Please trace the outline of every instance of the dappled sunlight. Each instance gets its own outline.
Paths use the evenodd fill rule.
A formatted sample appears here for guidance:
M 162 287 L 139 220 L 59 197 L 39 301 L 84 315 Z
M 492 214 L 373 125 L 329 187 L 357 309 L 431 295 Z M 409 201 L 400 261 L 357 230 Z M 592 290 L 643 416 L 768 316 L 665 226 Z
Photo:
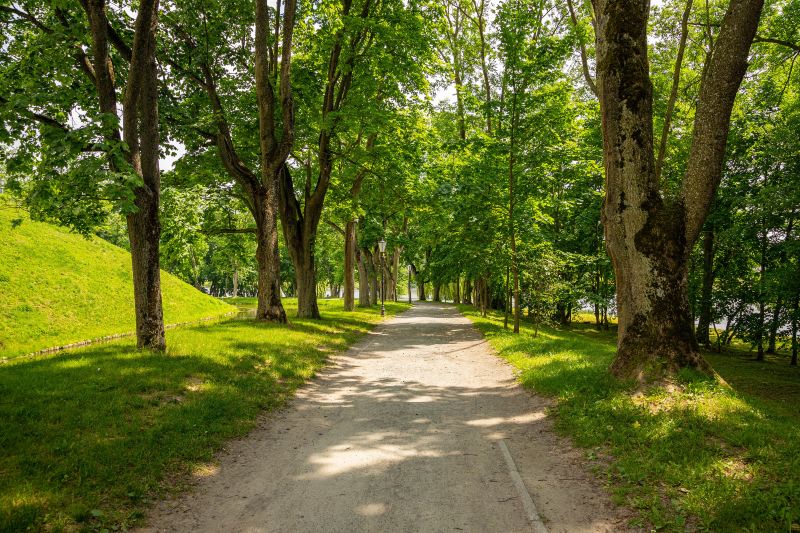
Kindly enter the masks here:
M 372 475 L 378 475 L 392 467 L 394 463 L 421 458 L 437 458 L 446 455 L 461 455 L 456 451 L 444 452 L 438 448 L 438 437 L 431 435 L 419 435 L 412 437 L 408 433 L 386 432 L 354 435 L 345 442 L 328 448 L 323 454 L 311 454 L 306 461 L 316 468 L 312 473 L 297 477 L 304 480 L 319 479 L 339 475 L 357 470 L 363 470 Z
M 481 427 L 492 427 L 505 424 L 527 424 L 544 419 L 546 416 L 545 412 L 539 411 L 511 417 L 495 417 L 491 418 L 470 420 L 466 422 L 467 425 Z
M 220 471 L 218 464 L 208 463 L 196 465 L 193 469 L 191 474 L 195 479 L 199 479 L 208 478 L 217 475 Z
M 44 508 L 53 524 L 97 519 L 88 512 L 96 508 L 113 523 L 127 523 L 164 474 L 200 479 L 217 478 L 220 467 L 208 462 L 210 454 L 226 440 L 250 430 L 261 410 L 280 406 L 298 386 L 324 364 L 325 355 L 343 349 L 380 319 L 376 310 L 351 316 L 330 304 L 326 312 L 335 322 L 334 327 L 298 325 L 284 326 L 235 319 L 168 330 L 168 354 L 136 350 L 134 339 L 124 339 L 43 356 L 16 359 L 0 364 L 0 420 L 4 420 L 0 438 L 0 525 L 19 520 L 19 531 L 44 520 Z M 73 501 L 87 502 L 75 507 Z
M 751 357 L 711 355 L 715 367 L 733 385 L 733 389 L 691 372 L 681 376 L 674 390 L 653 389 L 637 393 L 610 377 L 607 369 L 615 353 L 615 334 L 579 327 L 573 330 L 540 329 L 538 338 L 532 336 L 532 325 L 524 323 L 519 336 L 503 330 L 501 321 L 484 319 L 476 312 L 466 312 L 491 341 L 500 355 L 520 370 L 520 381 L 527 387 L 556 397 L 556 427 L 573 437 L 578 444 L 592 449 L 591 458 L 604 449 L 608 463 L 598 463 L 611 479 L 621 500 L 635 507 L 653 523 L 664 524 L 683 514 L 694 515 L 701 527 L 714 529 L 726 524 L 747 524 L 755 516 L 763 516 L 764 509 L 772 509 L 770 520 L 792 515 L 800 498 L 800 488 L 790 480 L 800 477 L 796 458 L 800 453 L 800 430 L 796 420 L 797 406 L 776 410 L 768 399 L 746 394 L 774 381 L 790 390 L 786 398 L 797 396 L 797 373 L 784 365 L 778 380 L 770 376 L 772 362 L 756 366 Z
M 384 503 L 367 503 L 369 504 L 364 504 L 357 507 L 356 512 L 361 515 L 367 517 L 372 517 L 381 515 L 386 513 L 388 509 L 388 505 Z

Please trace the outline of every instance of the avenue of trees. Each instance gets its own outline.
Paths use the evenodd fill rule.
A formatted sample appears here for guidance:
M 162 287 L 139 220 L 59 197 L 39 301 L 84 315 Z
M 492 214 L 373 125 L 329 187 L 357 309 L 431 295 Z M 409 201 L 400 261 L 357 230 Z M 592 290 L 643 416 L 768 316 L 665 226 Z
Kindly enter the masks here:
M 520 321 L 569 324 L 579 312 L 589 312 L 600 329 L 618 319 L 618 355 L 610 371 L 620 378 L 661 379 L 687 367 L 710 371 L 699 349 L 749 342 L 757 356 L 788 349 L 796 365 L 800 302 L 800 239 L 796 222 L 800 196 L 800 0 L 666 0 L 653 4 L 639 0 L 254 0 L 162 2 L 155 0 L 6 0 L 0 4 L 0 187 L 39 218 L 102 237 L 131 250 L 139 347 L 165 350 L 159 272 L 161 267 L 214 294 L 258 296 L 257 320 L 288 321 L 281 297 L 297 296 L 299 317 L 320 318 L 317 299 L 327 294 L 343 297 L 345 309 L 380 304 L 380 279 L 386 279 L 386 299 L 402 299 L 410 275 L 421 300 L 447 300 L 505 312 L 507 326 L 519 332 Z M 388 242 L 383 262 L 377 244 L 382 238 Z

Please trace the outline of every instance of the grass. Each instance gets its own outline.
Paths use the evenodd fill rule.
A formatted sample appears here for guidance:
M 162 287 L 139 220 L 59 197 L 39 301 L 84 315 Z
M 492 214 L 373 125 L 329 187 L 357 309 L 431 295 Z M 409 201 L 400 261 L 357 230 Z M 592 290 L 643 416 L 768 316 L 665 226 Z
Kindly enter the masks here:
M 98 238 L 88 239 L 51 225 L 29 220 L 22 211 L 0 207 L 0 313 L 0 358 L 9 358 L 56 346 L 135 330 L 130 253 Z M 162 283 L 164 314 L 166 323 L 182 323 L 225 314 L 236 309 L 204 294 L 170 274 L 162 272 Z M 14 219 L 23 219 L 18 227 L 11 226 Z
M 132 338 L 46 356 L 14 359 L 0 366 L 0 531 L 51 530 L 121 530 L 140 523 L 148 502 L 178 488 L 192 475 L 212 471 L 215 453 L 226 440 L 244 434 L 253 427 L 259 414 L 281 405 L 295 389 L 324 365 L 330 353 L 344 350 L 381 319 L 376 308 L 345 313 L 340 300 L 320 300 L 322 321 L 292 319 L 288 326 L 239 319 L 178 328 L 168 331 L 168 352 L 165 356 L 136 350 Z M 387 302 L 389 316 L 408 306 Z M 297 303 L 286 299 L 287 314 L 294 315 Z
M 683 387 L 676 394 L 657 389 L 641 395 L 632 394 L 633 389 L 612 379 L 606 371 L 615 353 L 614 333 L 596 331 L 589 326 L 577 326 L 570 329 L 542 328 L 537 338 L 527 323 L 518 336 L 503 330 L 501 315 L 482 316 L 471 307 L 461 305 L 461 310 L 478 326 L 501 357 L 517 368 L 522 385 L 556 399 L 552 412 L 557 429 L 586 451 L 586 456 L 607 481 L 616 503 L 630 506 L 638 513 L 632 524 L 660 530 L 761 531 L 797 531 L 800 518 L 800 372 L 781 357 L 757 364 L 747 354 L 709 355 L 710 362 L 732 387 L 726 387 L 691 371 L 680 376 Z

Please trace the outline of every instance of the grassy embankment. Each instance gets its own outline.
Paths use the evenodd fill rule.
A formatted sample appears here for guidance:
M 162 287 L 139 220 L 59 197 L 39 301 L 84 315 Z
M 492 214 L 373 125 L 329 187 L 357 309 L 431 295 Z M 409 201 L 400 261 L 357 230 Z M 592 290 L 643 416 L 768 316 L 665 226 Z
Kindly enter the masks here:
M 606 372 L 615 352 L 614 332 L 599 332 L 589 325 L 577 325 L 567 329 L 542 328 L 535 339 L 531 325 L 525 323 L 519 336 L 503 330 L 501 314 L 483 318 L 471 307 L 461 305 L 461 310 L 476 323 L 500 356 L 517 368 L 522 385 L 558 400 L 552 412 L 557 429 L 585 449 L 587 458 L 595 463 L 598 473 L 606 478 L 616 502 L 630 506 L 639 512 L 634 524 L 668 530 L 701 529 L 716 531 L 796 531 L 800 520 L 800 370 L 789 366 L 785 355 L 771 357 L 764 363 L 753 362 L 751 353 L 739 352 L 706 355 L 714 367 L 730 385 L 730 389 L 689 371 L 681 376 L 682 392 L 670 394 L 658 389 L 636 397 L 632 388 L 614 381 Z
M 296 388 L 323 366 L 331 353 L 345 349 L 381 319 L 377 308 L 345 313 L 340 300 L 322 300 L 320 304 L 323 321 L 292 319 L 289 327 L 240 319 L 177 328 L 167 332 L 168 353 L 163 355 L 137 351 L 131 338 L 45 356 L 13 359 L 0 367 L 0 531 L 121 529 L 139 522 L 149 501 L 182 484 L 176 481 L 211 471 L 215 453 L 226 440 L 244 434 L 253 427 L 259 414 L 279 406 Z M 390 315 L 407 308 L 404 304 L 386 303 Z M 285 300 L 289 317 L 296 313 L 295 301 Z
M 31 221 L 19 210 L 0 206 L 0 358 L 10 358 L 48 348 L 116 334 L 134 332 L 135 324 L 130 256 L 128 252 L 97 238 L 89 240 L 49 224 Z M 235 308 L 204 294 L 170 274 L 162 272 L 163 305 L 166 324 L 189 322 L 233 312 Z M 14 219 L 22 219 L 20 226 L 11 227 Z

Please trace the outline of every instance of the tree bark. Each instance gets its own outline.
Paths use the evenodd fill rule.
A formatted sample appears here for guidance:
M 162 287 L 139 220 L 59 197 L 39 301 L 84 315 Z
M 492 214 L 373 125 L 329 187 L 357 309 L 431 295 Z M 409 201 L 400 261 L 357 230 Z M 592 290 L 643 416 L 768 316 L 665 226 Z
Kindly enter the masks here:
M 433 297 L 432 297 L 434 302 L 441 302 L 441 285 L 438 283 L 434 283 L 433 286 Z
M 270 50 L 268 41 L 271 33 L 269 9 L 266 0 L 255 0 L 255 64 L 256 94 L 259 122 L 259 158 L 261 174 L 260 187 L 250 186 L 251 194 L 255 207 L 254 213 L 258 230 L 257 258 L 259 266 L 259 300 L 256 318 L 286 323 L 287 319 L 281 300 L 280 289 L 280 261 L 277 230 L 278 208 L 279 173 L 284 166 L 293 145 L 294 133 L 294 106 L 291 87 L 291 56 L 296 0 L 286 0 L 282 25 L 280 12 L 281 4 L 280 0 L 276 4 L 274 50 Z M 280 129 L 276 123 L 276 115 L 279 110 L 283 113 Z M 284 31 L 279 40 L 281 26 Z
M 256 319 L 284 323 L 288 321 L 281 299 L 280 282 L 280 258 L 278 248 L 277 217 L 270 204 L 275 201 L 275 196 L 270 197 L 265 188 L 256 185 L 247 193 L 253 204 L 251 213 L 256 223 L 256 237 L 257 241 L 256 256 L 258 270 L 257 275 L 257 300 Z
M 161 230 L 159 216 L 160 192 L 158 88 L 157 68 L 155 56 L 158 6 L 158 0 L 141 0 L 135 21 L 133 45 L 131 49 L 130 63 L 123 101 L 123 134 L 116 129 L 108 134 L 109 140 L 116 144 L 121 138 L 127 144 L 126 161 L 109 153 L 109 164 L 112 170 L 119 171 L 127 166 L 141 178 L 142 184 L 134 189 L 135 212 L 127 215 L 126 219 L 130 243 L 136 320 L 137 348 L 161 351 L 166 350 L 160 280 L 160 260 L 159 247 Z M 89 0 L 83 4 L 88 17 L 92 36 L 94 80 L 102 113 L 117 115 L 117 101 L 114 70 L 109 51 L 108 19 L 104 0 Z
M 598 81 L 603 129 L 606 194 L 602 215 L 606 233 L 606 243 L 616 274 L 619 315 L 618 352 L 610 370 L 618 377 L 646 382 L 668 378 L 682 368 L 691 367 L 710 372 L 710 368 L 700 354 L 693 333 L 687 288 L 689 255 L 707 215 L 720 180 L 733 103 L 747 66 L 747 57 L 760 16 L 763 0 L 732 0 L 720 27 L 716 45 L 701 81 L 689 159 L 679 198 L 666 200 L 662 197 L 656 177 L 653 145 L 652 92 L 647 55 L 647 23 L 649 3 L 636 0 L 593 0 L 597 21 L 597 51 Z
M 355 288 L 354 277 L 354 265 L 356 241 L 355 230 L 355 221 L 349 220 L 345 226 L 345 234 L 344 238 L 345 244 L 344 273 L 344 311 L 354 311 L 354 292 Z

